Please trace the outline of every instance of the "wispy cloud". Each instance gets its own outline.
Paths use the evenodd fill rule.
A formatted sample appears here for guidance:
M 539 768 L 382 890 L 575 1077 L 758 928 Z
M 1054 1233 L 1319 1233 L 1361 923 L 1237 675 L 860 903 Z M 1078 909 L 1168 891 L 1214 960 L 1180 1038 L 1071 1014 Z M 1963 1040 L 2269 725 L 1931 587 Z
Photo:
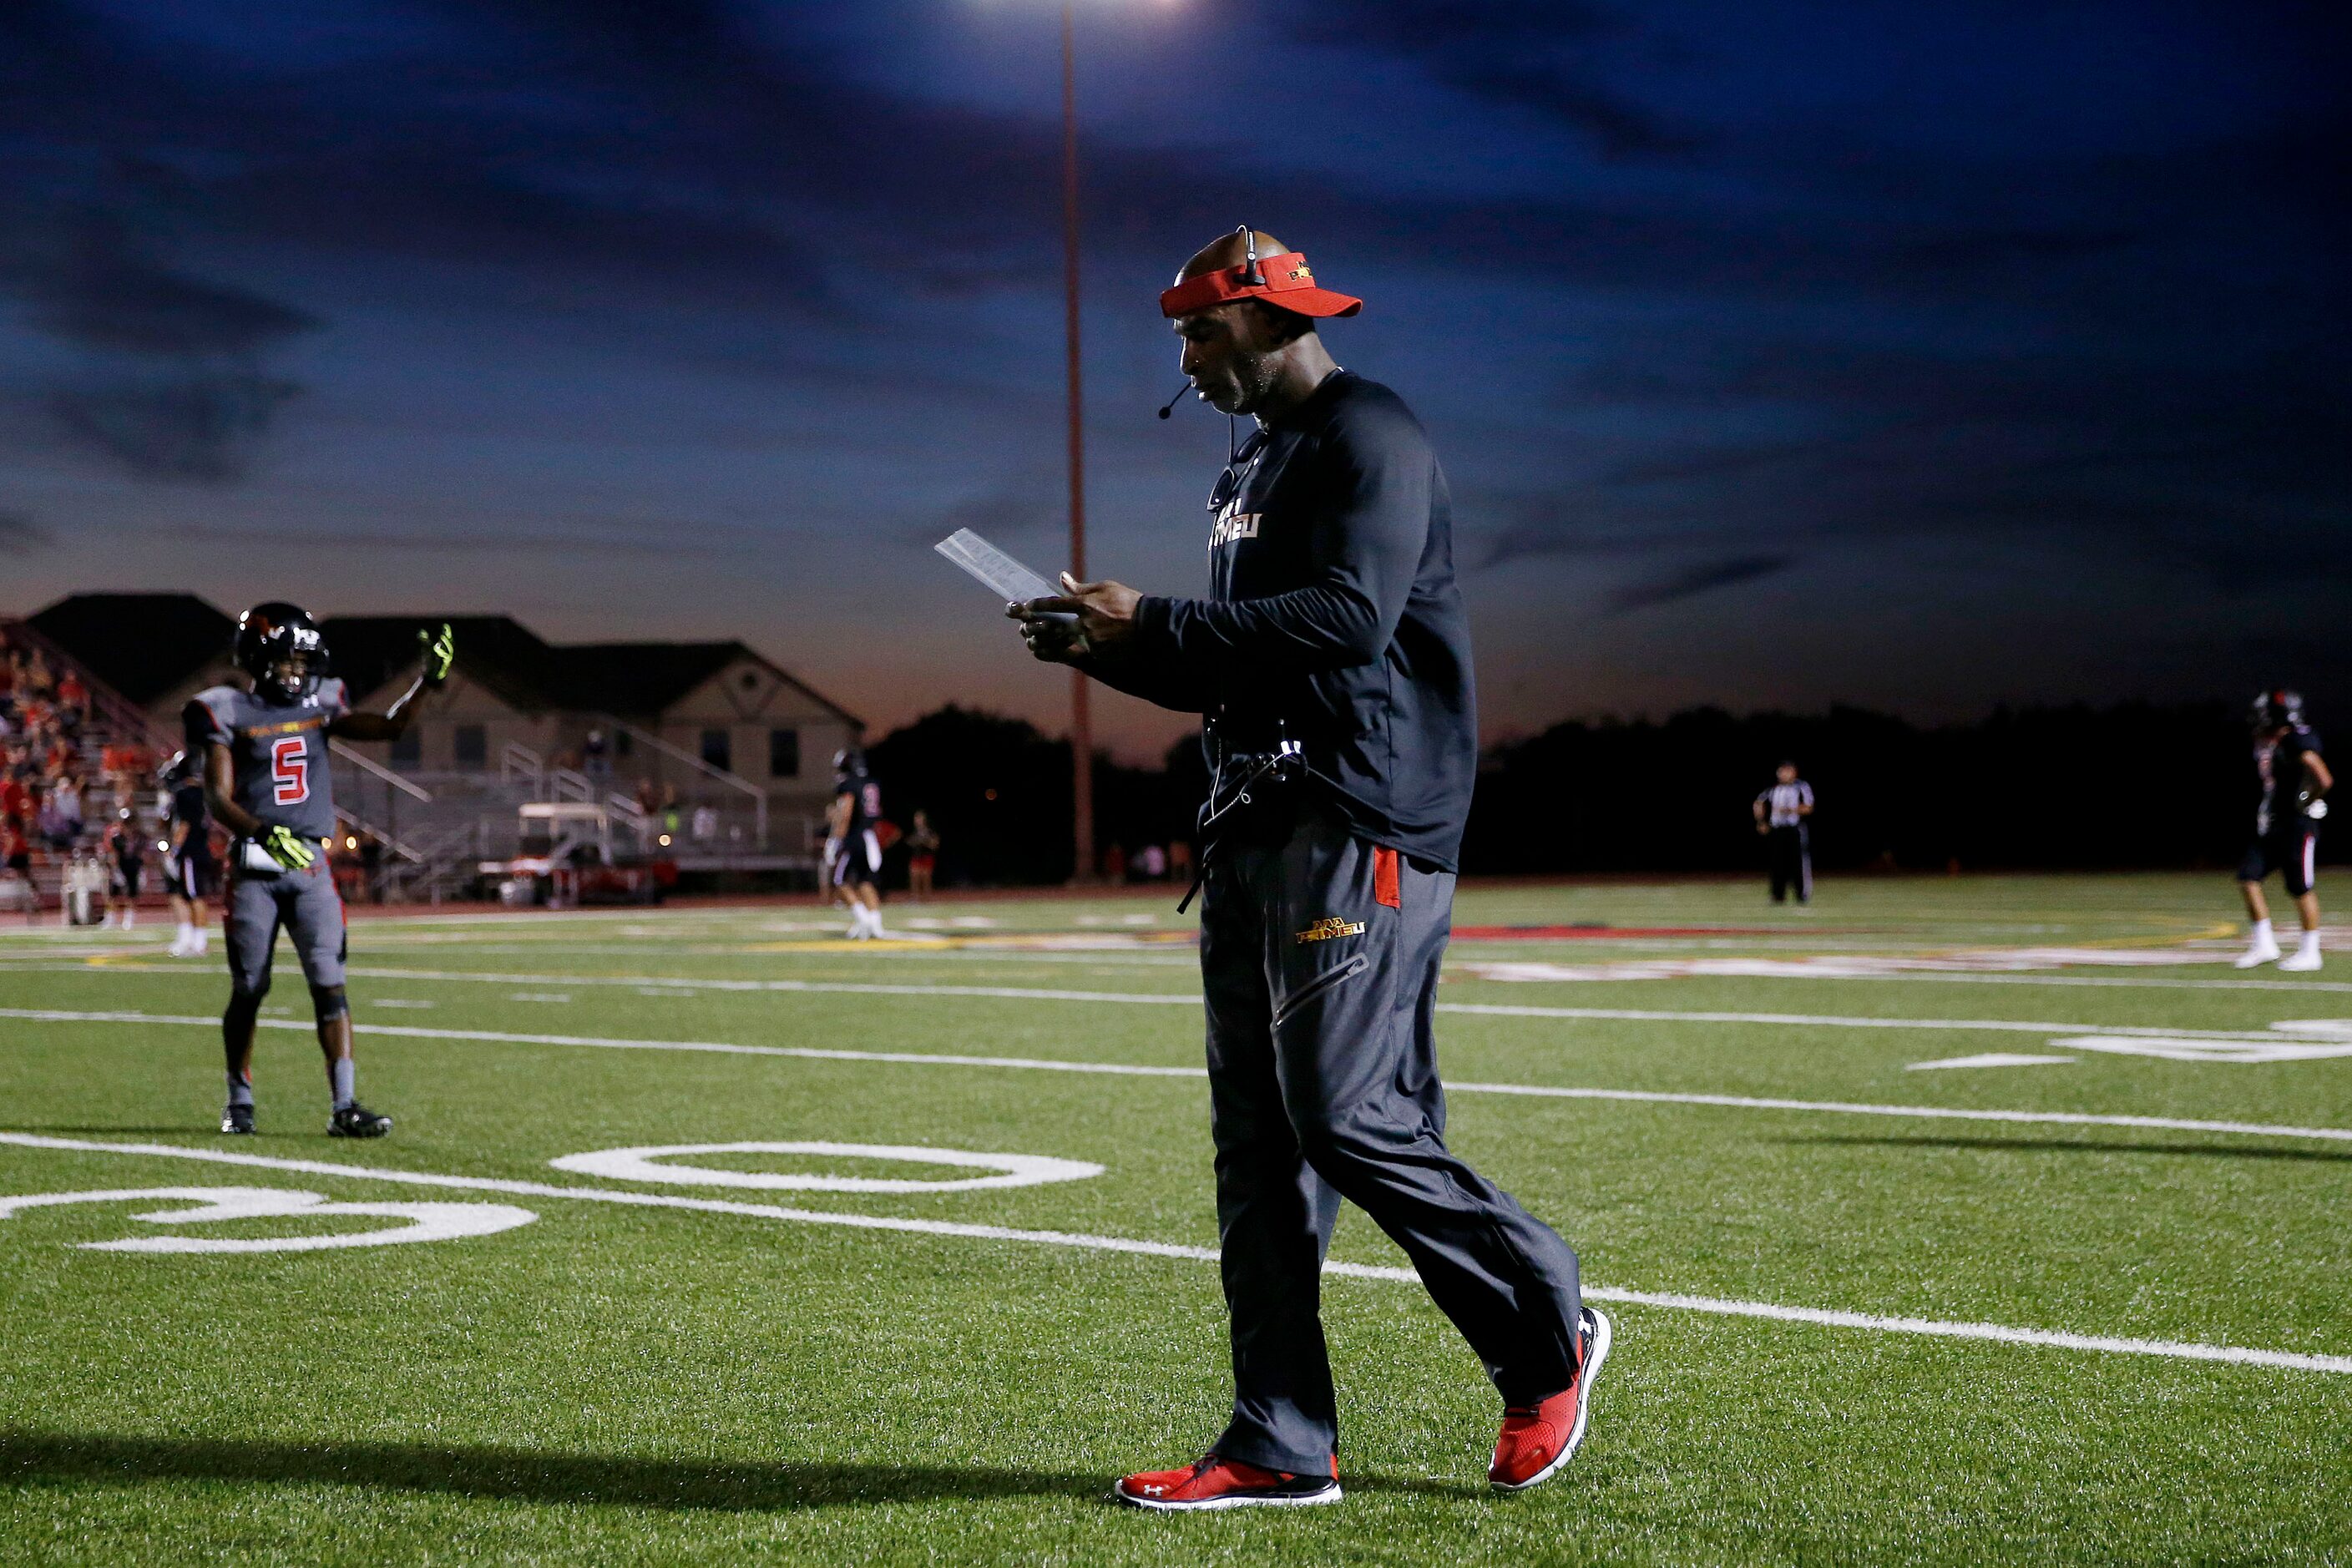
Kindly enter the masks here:
M 59 428 L 79 445 L 109 457 L 135 477 L 157 480 L 225 483 L 246 477 L 255 450 L 278 413 L 300 389 L 293 383 L 247 371 L 192 369 L 178 373 L 118 375 L 54 389 L 47 401 Z
M 1769 554 L 1739 556 L 1696 563 L 1662 575 L 1622 587 L 1611 595 L 1607 602 L 1611 613 L 1620 614 L 1666 604 L 1777 574 L 1796 564 L 1794 555 Z
M 25 556 L 50 547 L 54 542 L 52 535 L 36 522 L 30 514 L 20 510 L 0 509 L 0 555 Z

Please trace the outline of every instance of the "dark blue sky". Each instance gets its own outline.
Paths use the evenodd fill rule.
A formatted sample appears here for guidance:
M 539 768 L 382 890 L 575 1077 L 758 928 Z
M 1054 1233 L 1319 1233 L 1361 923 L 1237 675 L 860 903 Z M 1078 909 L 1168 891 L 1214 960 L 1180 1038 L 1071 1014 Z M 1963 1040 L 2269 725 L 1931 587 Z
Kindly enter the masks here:
M 1326 332 L 1340 362 L 1396 386 L 1428 422 L 1452 477 L 1490 735 L 1592 712 L 1860 701 L 1929 719 L 2018 700 L 2217 695 L 2285 678 L 2352 705 L 2352 472 L 2346 6 L 2255 3 L 1468 4 L 1084 0 L 1079 6 L 1094 565 L 1149 589 L 1200 590 L 1206 491 L 1227 433 L 1205 410 L 1151 417 L 1178 377 L 1154 294 L 1194 247 L 1244 220 L 1281 235 L 1369 308 Z M 1058 721 L 1063 695 L 927 545 L 959 523 L 1059 565 L 1058 7 L 1028 0 L 894 0 L 850 6 L 649 0 L 10 0 L 0 7 L 0 610 L 81 588 L 189 587 L 228 605 L 285 595 L 330 611 L 509 610 L 552 637 L 743 636 L 885 727 L 950 697 Z M 1109 737 L 1138 753 L 1176 725 L 1107 696 Z

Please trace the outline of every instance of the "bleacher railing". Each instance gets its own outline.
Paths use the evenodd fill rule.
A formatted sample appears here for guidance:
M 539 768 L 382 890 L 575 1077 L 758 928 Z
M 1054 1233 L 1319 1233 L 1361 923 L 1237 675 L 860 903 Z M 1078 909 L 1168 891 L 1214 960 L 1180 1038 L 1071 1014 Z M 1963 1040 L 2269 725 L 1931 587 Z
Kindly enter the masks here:
M 624 734 L 664 756 L 679 763 L 720 785 L 747 795 L 753 814 L 755 847 L 763 852 L 769 847 L 768 798 L 765 791 L 747 778 L 722 769 L 647 731 L 606 713 L 591 714 L 593 721 Z

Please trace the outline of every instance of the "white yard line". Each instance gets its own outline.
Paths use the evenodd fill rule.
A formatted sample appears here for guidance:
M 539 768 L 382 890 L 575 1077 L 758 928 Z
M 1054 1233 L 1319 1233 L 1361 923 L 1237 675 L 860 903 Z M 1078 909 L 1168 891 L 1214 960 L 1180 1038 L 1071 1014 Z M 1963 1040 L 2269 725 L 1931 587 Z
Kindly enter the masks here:
M 646 988 L 665 995 L 696 992 L 926 995 L 1129 1005 L 1199 1006 L 1199 993 L 1139 993 L 1032 987 L 800 980 L 498 973 L 352 965 L 347 973 L 362 978 L 530 986 L 610 986 Z M 2254 1030 L 2206 1031 L 2172 1027 L 2006 1019 L 1962 1019 L 1704 1010 L 1682 1010 L 1452 1002 L 1437 1004 L 1437 1011 L 1460 1015 L 1589 1021 L 1619 1021 L 1900 1030 L 1933 1030 L 2057 1035 L 2087 1035 L 2243 1041 L 2273 1039 L 2275 1036 Z M 52 973 L 174 974 L 188 972 L 154 964 L 51 965 Z
M 1947 1030 L 2022 1033 L 2041 1035 L 2095 1032 L 2110 1036 L 2139 1036 L 2157 1038 L 2266 1039 L 2273 1037 L 2255 1031 L 2203 1031 L 2166 1026 L 2089 1026 L 2024 1020 L 1958 1019 L 1779 1013 L 1549 1006 L 1493 1004 L 1440 1003 L 1439 1011 L 1473 1015 L 1612 1021 L 1736 1024 L 1814 1027 Z
M 1197 971 L 1197 956 L 1124 949 L 1066 951 L 1023 948 L 986 949 L 867 949 L 847 955 L 831 942 L 821 951 L 796 954 L 790 947 L 761 942 L 722 944 L 572 942 L 551 940 L 541 942 L 485 942 L 454 936 L 445 941 L 367 942 L 370 950 L 395 956 L 425 955 L 444 947 L 462 947 L 466 954 L 530 958 L 555 953 L 570 958 L 587 956 L 627 957 L 640 963 L 654 958 L 727 958 L 767 960 L 781 957 L 864 962 L 883 956 L 908 963 L 1087 965 L 1101 968 L 1176 968 Z
M 541 986 L 617 986 L 674 992 L 772 993 L 964 996 L 1004 999 L 1201 1005 L 1198 993 L 1126 993 L 1022 987 L 761 979 L 677 978 L 656 975 L 579 974 L 561 973 L 521 973 L 352 966 L 346 973 L 358 977 Z M 0 965 L 0 973 L 26 971 L 95 974 L 137 974 L 211 978 L 211 972 L 142 963 Z M 2080 1030 L 2104 1026 L 2066 1026 Z
M 793 1208 L 772 1205 L 482 1177 L 455 1176 L 152 1143 L 120 1143 L 0 1131 L 0 1143 L 30 1148 L 184 1160 L 422 1186 L 734 1215 L 788 1223 L 952 1237 L 1212 1262 L 1219 1257 L 1213 1248 L 1126 1237 Z M 2352 1357 L 2275 1351 L 2219 1344 L 2081 1334 L 1989 1323 L 1917 1319 L 1674 1293 L 1640 1291 L 1587 1285 L 1582 1293 L 1590 1299 L 1691 1311 L 1934 1337 L 2232 1363 L 2352 1375 Z M 1327 1261 L 1325 1273 L 1349 1278 L 1416 1284 L 1412 1269 Z
M 2303 981 L 2265 979 L 2185 978 L 2072 975 L 1984 974 L 1943 973 L 1918 973 L 1889 975 L 1808 976 L 1803 978 L 1879 981 L 1896 980 L 1948 984 L 2037 985 L 2064 987 L 2215 990 L 2248 990 L 2285 992 L 2352 993 L 2352 982 Z
M 1559 1086 L 1448 1081 L 1447 1092 L 1904 1118 L 2180 1131 L 2259 1137 L 2352 1142 L 2352 1129 L 2329 1128 L 2121 1114 L 1967 1109 Z M 865 1051 L 688 1040 L 660 1040 L 370 1024 L 359 1027 L 360 1035 L 422 1039 L 784 1058 L 804 1059 L 1063 1072 L 1131 1077 L 1206 1079 L 1205 1068 L 943 1053 Z M 0 1009 L 0 1018 L 72 1023 L 121 1023 L 217 1028 L 218 1019 L 209 1016 L 36 1009 Z M 313 1026 L 303 1020 L 262 1020 L 260 1026 L 309 1033 Z
M 1886 982 L 2099 988 L 2212 990 L 2334 994 L 2352 993 L 2352 982 L 2271 979 L 2175 978 L 2145 976 L 1909 972 L 1887 974 L 1791 974 L 1739 976 L 1743 982 Z M 1167 955 L 1154 962 L 1150 954 L 1119 952 L 1058 955 L 1036 952 L 954 952 L 933 950 L 897 956 L 968 962 L 1089 962 L 1116 966 L 1194 967 L 1196 959 Z M 208 976 L 217 972 L 217 961 L 203 966 L 109 963 L 101 966 L 0 957 L 0 972 L 89 973 L 96 966 L 115 972 Z M 580 977 L 565 975 L 528 976 L 530 983 L 569 982 Z M 1448 974 L 1466 983 L 1479 983 L 1448 964 Z M 121 949 L 89 950 L 89 957 L 110 957 Z M 377 970 L 375 973 L 391 978 L 421 972 Z M 1665 983 L 1645 978 L 1622 982 L 1647 987 Z M 748 982 L 698 982 L 716 986 L 760 984 Z M 778 988 L 816 989 L 773 981 Z M 839 957 L 837 951 L 805 956 Z M 1687 979 L 1722 979 L 1718 976 L 1684 976 Z M 453 974 L 448 978 L 496 978 Z M 631 950 L 652 957 L 646 948 Z

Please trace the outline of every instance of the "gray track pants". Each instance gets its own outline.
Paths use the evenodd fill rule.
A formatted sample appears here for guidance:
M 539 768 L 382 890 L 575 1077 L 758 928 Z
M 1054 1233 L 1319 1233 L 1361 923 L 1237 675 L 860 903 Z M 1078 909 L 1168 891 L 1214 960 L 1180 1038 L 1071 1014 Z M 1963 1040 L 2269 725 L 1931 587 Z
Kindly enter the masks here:
M 1424 869 L 1353 837 L 1343 824 L 1308 805 L 1287 830 L 1219 844 L 1205 881 L 1202 945 L 1223 1277 L 1230 1314 L 1236 1397 L 1231 1424 L 1213 1447 L 1226 1458 L 1297 1473 L 1328 1473 L 1337 1447 L 1336 1401 L 1318 1310 L 1319 1270 L 1341 1198 L 1358 1204 L 1406 1251 L 1434 1300 L 1469 1341 L 1508 1405 L 1536 1402 L 1572 1384 L 1580 1300 L 1577 1258 L 1559 1237 L 1448 1151 L 1443 1140 L 1445 1110 L 1434 1057 L 1433 994 L 1450 925 L 1454 875 Z

